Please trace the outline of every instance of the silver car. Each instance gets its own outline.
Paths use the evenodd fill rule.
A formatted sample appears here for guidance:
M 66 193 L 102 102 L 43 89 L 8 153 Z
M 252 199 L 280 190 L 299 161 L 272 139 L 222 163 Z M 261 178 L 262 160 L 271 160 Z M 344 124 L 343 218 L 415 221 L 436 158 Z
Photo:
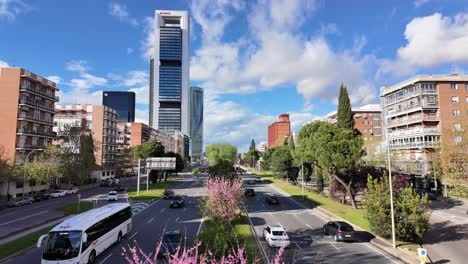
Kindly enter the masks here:
M 9 207 L 16 207 L 28 204 L 32 204 L 34 199 L 31 197 L 26 197 L 24 198 L 10 201 L 8 204 Z

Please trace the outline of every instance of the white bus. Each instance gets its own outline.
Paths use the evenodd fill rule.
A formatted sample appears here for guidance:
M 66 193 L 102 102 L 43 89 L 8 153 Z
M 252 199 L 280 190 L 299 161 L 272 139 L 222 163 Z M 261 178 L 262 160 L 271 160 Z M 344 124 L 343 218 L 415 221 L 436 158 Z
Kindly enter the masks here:
M 37 246 L 41 247 L 43 240 L 44 242 L 42 253 L 42 264 L 51 264 L 58 263 L 63 264 L 70 263 L 74 264 L 83 263 L 95 263 L 98 255 L 115 243 L 121 241 L 123 236 L 130 232 L 132 225 L 132 213 L 130 204 L 126 203 L 116 203 L 106 205 L 102 207 L 93 209 L 67 219 L 55 227 L 46 235 L 41 236 L 38 241 Z

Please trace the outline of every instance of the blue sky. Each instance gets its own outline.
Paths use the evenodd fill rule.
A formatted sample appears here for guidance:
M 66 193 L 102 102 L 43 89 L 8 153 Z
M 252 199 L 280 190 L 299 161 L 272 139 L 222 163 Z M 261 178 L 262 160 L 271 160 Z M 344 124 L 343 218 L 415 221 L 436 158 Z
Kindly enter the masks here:
M 148 55 L 152 49 L 154 9 L 189 10 L 191 17 L 191 59 L 190 74 L 191 84 L 205 88 L 205 144 L 222 141 L 235 144 L 242 150 L 246 149 L 252 137 L 259 142 L 267 139 L 267 125 L 272 122 L 282 113 L 290 113 L 294 130 L 298 131 L 304 123 L 335 110 L 338 86 L 343 83 L 347 84 L 353 106 L 378 103 L 379 87 L 396 83 L 418 74 L 466 73 L 468 61 L 468 4 L 466 0 L 351 1 L 299 0 L 252 0 L 248 1 L 230 0 L 208 1 L 154 0 L 122 1 L 88 0 L 72 1 L 50 0 L 0 0 L 0 66 L 19 66 L 55 80 L 60 88 L 61 103 L 100 103 L 102 90 L 131 90 L 137 93 L 137 120 L 147 122 L 148 86 Z

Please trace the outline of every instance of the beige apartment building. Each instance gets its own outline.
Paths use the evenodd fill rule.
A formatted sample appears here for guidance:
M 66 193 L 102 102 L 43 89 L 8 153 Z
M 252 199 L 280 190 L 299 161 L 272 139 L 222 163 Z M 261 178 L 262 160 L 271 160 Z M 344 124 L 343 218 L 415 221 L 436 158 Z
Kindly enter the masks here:
M 54 118 L 54 130 L 61 136 L 67 127 L 77 127 L 81 129 L 83 133 L 88 132 L 92 133 L 95 148 L 94 153 L 97 167 L 93 173 L 92 177 L 100 180 L 113 177 L 115 176 L 115 170 L 117 159 L 117 145 L 116 141 L 117 135 L 117 112 L 113 109 L 102 105 L 76 104 L 71 105 L 56 105 L 56 114 Z M 70 147 L 63 144 L 59 136 L 55 143 L 64 147 Z
M 54 105 L 59 99 L 55 94 L 58 90 L 55 83 L 38 75 L 21 68 L 12 68 L 0 68 L 0 109 L 0 150 L 2 155 L 2 159 L 6 159 L 10 164 L 16 163 L 21 164 L 26 161 L 26 156 L 30 160 L 34 155 L 48 146 L 56 135 L 53 131 Z M 14 198 L 18 195 L 22 195 L 23 191 L 27 194 L 32 192 L 47 189 L 49 185 L 48 183 L 37 183 L 30 187 L 27 181 L 24 187 L 22 181 L 8 184 L 5 182 L 0 182 L 0 198 L 9 195 Z
M 381 101 L 385 126 L 385 138 L 390 148 L 397 158 L 397 171 L 403 174 L 420 177 L 432 175 L 430 163 L 435 153 L 442 144 L 456 144 L 462 141 L 462 137 L 454 131 L 466 131 L 467 125 L 463 120 L 467 120 L 468 100 L 468 76 L 452 75 L 444 76 L 431 76 L 415 77 L 395 85 L 381 88 Z

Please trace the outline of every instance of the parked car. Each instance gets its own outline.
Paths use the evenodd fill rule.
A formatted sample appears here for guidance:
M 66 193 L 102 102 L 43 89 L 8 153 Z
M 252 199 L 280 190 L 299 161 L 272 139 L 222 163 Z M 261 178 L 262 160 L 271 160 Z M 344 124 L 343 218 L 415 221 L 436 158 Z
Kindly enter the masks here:
M 35 202 L 45 200 L 49 200 L 51 198 L 50 193 L 38 193 L 34 195 L 33 196 L 33 201 Z
M 124 188 L 122 184 L 117 184 L 114 189 L 114 191 L 120 192 L 125 190 L 124 189 Z
M 173 197 L 175 193 L 173 190 L 169 189 L 168 189 L 164 191 L 163 196 L 162 198 L 165 199 L 169 199 L 173 198 Z
M 32 204 L 34 200 L 32 197 L 23 197 L 25 198 L 21 198 L 14 200 L 10 201 L 7 205 L 9 206 L 7 207 L 16 207 L 28 204 Z
M 262 182 L 262 178 L 259 176 L 255 177 L 255 180 L 253 181 L 258 182 Z
M 162 243 L 159 250 L 158 255 L 158 257 L 166 257 L 175 253 L 178 247 L 181 246 L 183 239 L 184 236 L 182 231 L 180 230 L 177 230 L 173 231 L 168 231 L 163 234 L 162 239 Z
M 244 194 L 247 198 L 248 197 L 255 196 L 255 192 L 253 188 L 246 188 Z
M 74 194 L 78 192 L 79 190 L 80 189 L 76 187 L 72 187 L 70 188 L 66 190 L 65 190 L 67 194 L 67 195 L 72 194 Z
M 271 205 L 277 205 L 279 204 L 279 200 L 277 196 L 278 195 L 272 194 L 267 194 L 265 198 L 266 202 Z
M 270 247 L 280 247 L 284 246 L 288 247 L 290 246 L 290 242 L 289 237 L 286 232 L 286 231 L 282 225 L 278 224 L 279 225 L 275 225 L 267 226 L 263 231 L 263 235 L 266 241 Z
M 57 190 L 55 191 L 51 193 L 50 192 L 50 197 L 55 198 L 62 197 L 66 195 L 66 191 L 64 190 Z
M 182 196 L 174 196 L 173 201 L 170 202 L 170 208 L 183 208 L 185 206 L 185 202 Z
M 108 194 L 107 201 L 117 201 L 118 199 L 118 193 L 115 191 L 110 191 Z
M 323 226 L 323 232 L 325 235 L 329 235 L 333 236 L 334 240 L 337 241 L 353 241 L 356 239 L 355 236 L 355 232 L 352 226 L 349 224 L 345 222 L 341 221 L 330 221 Z

